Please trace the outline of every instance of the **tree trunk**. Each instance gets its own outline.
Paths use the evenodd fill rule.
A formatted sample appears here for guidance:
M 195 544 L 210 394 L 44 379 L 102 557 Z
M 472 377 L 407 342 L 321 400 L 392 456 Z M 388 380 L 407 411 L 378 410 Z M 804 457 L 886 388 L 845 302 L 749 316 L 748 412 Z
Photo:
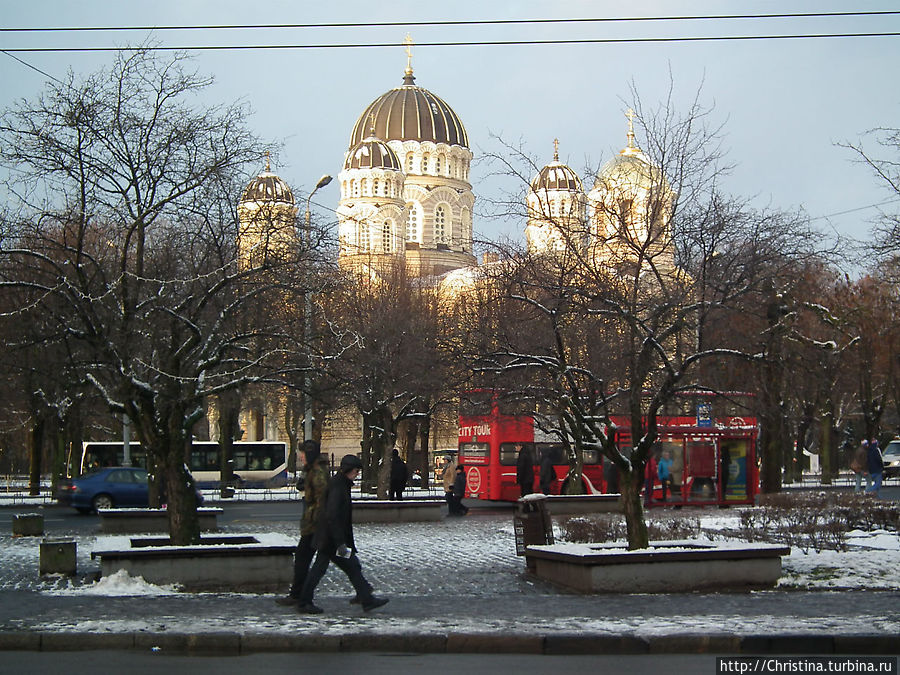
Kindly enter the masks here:
M 832 485 L 832 473 L 831 438 L 830 417 L 826 411 L 822 417 L 820 433 L 819 461 L 820 477 L 821 485 Z
M 430 432 L 430 416 L 426 416 L 413 421 L 409 419 L 406 423 L 406 459 L 410 476 L 417 470 L 421 477 L 420 487 L 427 488 L 429 484 L 428 456 Z
M 32 416 L 32 425 L 29 434 L 29 453 L 30 457 L 29 466 L 29 496 L 39 496 L 40 492 L 40 484 L 42 469 L 42 454 L 45 431 L 45 421 L 43 417 L 39 416 Z
M 377 482 L 378 466 L 376 456 L 376 452 L 373 447 L 374 441 L 374 422 L 372 413 L 363 413 L 363 426 L 361 444 L 361 458 L 363 466 L 360 479 L 360 488 L 362 493 L 371 493 L 376 491 Z
M 776 410 L 774 415 L 765 414 L 760 417 L 761 430 L 760 439 L 760 444 L 762 451 L 762 465 L 760 473 L 760 489 L 762 493 L 773 493 L 780 492 L 782 488 L 783 445 L 784 431 L 784 420 Z
M 380 422 L 373 439 L 373 449 L 378 459 L 378 474 L 377 495 L 379 499 L 387 499 L 389 495 L 391 464 L 391 453 L 395 440 L 395 423 L 391 411 L 386 407 L 381 409 L 379 416 Z
M 220 494 L 224 497 L 231 494 L 231 489 L 234 485 L 233 442 L 238 439 L 240 434 L 239 421 L 241 400 L 238 391 L 228 391 L 218 395 L 219 407 L 218 431 L 219 439 L 220 483 Z
M 569 446 L 568 456 L 569 466 L 566 476 L 564 480 L 561 492 L 567 495 L 577 495 L 585 493 L 585 487 L 583 477 L 583 454 L 578 446 Z
M 182 450 L 181 454 L 182 461 L 171 464 L 165 468 L 164 473 L 168 498 L 167 507 L 169 526 L 170 541 L 172 545 L 181 546 L 195 544 L 200 541 L 199 519 L 197 515 L 197 503 L 193 481 L 185 469 Z
M 649 536 L 644 514 L 641 496 L 641 490 L 643 483 L 643 471 L 631 470 L 620 473 L 620 489 L 623 512 L 625 517 L 628 546 L 629 550 L 647 548 L 649 544 Z

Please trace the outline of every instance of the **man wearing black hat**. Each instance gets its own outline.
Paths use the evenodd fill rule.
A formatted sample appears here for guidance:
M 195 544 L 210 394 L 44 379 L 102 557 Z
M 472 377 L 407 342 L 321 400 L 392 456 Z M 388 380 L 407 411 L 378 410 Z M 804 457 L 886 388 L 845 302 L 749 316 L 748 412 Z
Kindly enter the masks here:
M 302 444 L 306 463 L 304 469 L 304 502 L 305 506 L 301 520 L 300 539 L 294 557 L 294 571 L 293 580 L 289 594 L 275 599 L 279 605 L 298 605 L 307 573 L 315 553 L 313 540 L 319 514 L 324 505 L 325 493 L 329 481 L 328 458 L 320 454 L 320 444 L 312 440 L 307 440 Z
M 373 589 L 363 576 L 353 537 L 351 489 L 352 484 L 362 468 L 362 461 L 356 455 L 347 455 L 342 458 L 339 470 L 328 484 L 324 508 L 320 513 L 313 541 L 317 553 L 316 558 L 308 573 L 300 595 L 298 610 L 302 613 L 319 614 L 324 611 L 313 603 L 313 595 L 330 562 L 334 562 L 347 576 L 356 591 L 356 597 L 364 610 L 369 611 L 387 603 L 388 599 L 373 595 Z

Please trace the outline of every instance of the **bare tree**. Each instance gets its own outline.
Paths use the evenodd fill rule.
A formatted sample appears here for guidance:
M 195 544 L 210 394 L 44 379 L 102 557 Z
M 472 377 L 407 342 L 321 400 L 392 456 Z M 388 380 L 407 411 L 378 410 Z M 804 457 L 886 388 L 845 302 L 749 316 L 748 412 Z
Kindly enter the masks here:
M 868 166 L 886 189 L 891 197 L 888 201 L 894 206 L 900 196 L 900 129 L 885 127 L 870 130 L 866 135 L 875 140 L 888 156 L 879 156 L 864 146 L 863 142 L 839 144 L 854 152 L 864 164 Z M 891 267 L 894 276 L 900 275 L 900 220 L 900 211 L 890 207 L 882 212 L 873 232 L 875 250 Z
M 4 287 L 28 297 L 21 310 L 46 314 L 61 329 L 66 340 L 76 341 L 88 356 L 78 364 L 84 377 L 104 398 L 110 410 L 129 416 L 167 493 L 172 541 L 186 544 L 199 536 L 193 492 L 184 462 L 194 424 L 203 415 L 205 398 L 264 377 L 296 339 L 265 314 L 262 326 L 245 321 L 259 303 L 275 306 L 304 269 L 294 257 L 267 256 L 245 267 L 236 263 L 237 222 L 224 218 L 238 198 L 231 190 L 250 163 L 259 162 L 267 149 L 245 129 L 245 106 L 200 107 L 196 98 L 212 81 L 189 71 L 182 56 L 163 61 L 144 50 L 120 52 L 110 68 L 80 79 L 71 74 L 65 83 L 53 84 L 34 102 L 24 101 L 4 113 L 0 126 L 4 163 L 15 168 L 8 188 L 22 204 L 3 252 Z M 15 321 L 21 314 L 9 311 L 5 317 Z
M 408 278 L 401 261 L 400 265 L 382 266 L 378 274 L 348 272 L 344 286 L 327 299 L 326 324 L 331 328 L 336 345 L 328 348 L 330 354 L 339 353 L 340 357 L 323 360 L 322 370 L 336 394 L 340 406 L 362 416 L 363 489 L 376 490 L 380 499 L 387 496 L 391 450 L 397 441 L 401 425 L 415 421 L 417 430 L 427 425 L 437 409 L 455 399 L 463 371 L 452 358 L 454 343 L 459 340 L 459 329 L 442 313 L 438 290 L 426 280 Z
M 696 101 L 683 115 L 677 112 L 670 98 L 652 111 L 636 100 L 637 121 L 643 140 L 640 148 L 630 134 L 628 148 L 598 171 L 588 198 L 588 213 L 582 226 L 562 217 L 551 196 L 540 218 L 564 234 L 565 246 L 536 255 L 511 254 L 504 273 L 505 302 L 518 302 L 528 316 L 530 346 L 516 339 L 505 327 L 486 368 L 497 374 L 525 370 L 535 372 L 535 378 L 556 391 L 556 404 L 572 446 L 597 450 L 618 466 L 629 547 L 638 549 L 649 544 L 640 495 L 646 462 L 658 435 L 658 415 L 681 391 L 711 388 L 704 376 L 724 359 L 758 359 L 754 350 L 740 349 L 728 342 L 712 343 L 710 326 L 743 310 L 743 302 L 790 275 L 797 261 L 811 254 L 813 237 L 803 221 L 785 214 L 756 212 L 740 201 L 721 195 L 717 183 L 723 169 L 717 129 L 709 126 L 709 112 Z M 617 448 L 611 414 L 616 411 L 629 417 L 633 447 Z M 509 157 L 508 150 L 499 159 L 504 174 L 528 157 Z

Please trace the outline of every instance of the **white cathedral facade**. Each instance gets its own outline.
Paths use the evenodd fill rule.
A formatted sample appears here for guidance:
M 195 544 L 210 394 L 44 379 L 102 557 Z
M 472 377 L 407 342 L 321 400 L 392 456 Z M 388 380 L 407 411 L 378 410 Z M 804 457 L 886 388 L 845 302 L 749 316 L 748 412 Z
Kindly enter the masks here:
M 475 199 L 469 179 L 472 156 L 465 127 L 451 107 L 435 94 L 415 84 L 412 68 L 408 64 L 401 86 L 388 91 L 368 105 L 356 122 L 339 176 L 340 200 L 337 211 L 339 226 L 339 265 L 358 269 L 403 261 L 411 276 L 436 276 L 458 268 L 474 265 L 472 215 Z
M 438 96 L 417 84 L 408 58 L 402 84 L 375 99 L 362 111 L 353 128 L 338 180 L 340 196 L 337 208 L 339 248 L 338 261 L 341 268 L 372 275 L 401 263 L 411 277 L 444 277 L 445 281 L 477 277 L 478 268 L 473 249 L 473 210 L 475 198 L 470 180 L 472 154 L 466 129 L 452 108 Z M 666 210 L 654 208 L 660 197 L 671 198 L 661 172 L 636 145 L 630 118 L 626 147 L 598 171 L 592 189 L 586 192 L 576 172 L 559 160 L 557 145 L 553 160 L 536 173 L 527 190 L 525 236 L 529 254 L 555 254 L 573 247 L 616 268 L 628 255 L 623 239 L 638 238 L 659 256 L 672 256 Z M 239 206 L 240 226 L 239 255 L 252 258 L 260 240 L 269 242 L 261 250 L 290 245 L 297 239 L 290 226 L 297 212 L 291 188 L 268 167 L 248 184 Z M 285 440 L 284 395 L 277 392 L 260 392 L 246 401 L 240 422 L 247 440 Z M 337 414 L 322 425 L 322 449 L 336 457 L 358 452 L 362 426 L 353 414 Z M 457 426 L 449 420 L 432 431 L 433 454 L 456 448 Z M 272 214 L 269 230 L 260 225 Z

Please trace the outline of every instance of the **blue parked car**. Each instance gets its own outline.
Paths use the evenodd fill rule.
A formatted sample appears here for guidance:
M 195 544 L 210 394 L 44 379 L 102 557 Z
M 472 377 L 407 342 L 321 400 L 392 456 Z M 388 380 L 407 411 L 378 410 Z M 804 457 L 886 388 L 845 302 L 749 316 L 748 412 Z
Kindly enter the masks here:
M 124 507 L 147 507 L 149 503 L 148 490 L 148 473 L 145 469 L 128 467 L 108 467 L 95 470 L 71 481 L 69 485 L 60 488 L 58 503 L 71 506 L 84 514 L 94 510 Z
M 128 467 L 108 467 L 95 470 L 59 486 L 57 494 L 59 504 L 72 506 L 80 512 L 87 513 L 101 509 L 149 506 L 148 473 L 145 469 Z M 195 489 L 198 506 L 203 503 L 203 495 Z

